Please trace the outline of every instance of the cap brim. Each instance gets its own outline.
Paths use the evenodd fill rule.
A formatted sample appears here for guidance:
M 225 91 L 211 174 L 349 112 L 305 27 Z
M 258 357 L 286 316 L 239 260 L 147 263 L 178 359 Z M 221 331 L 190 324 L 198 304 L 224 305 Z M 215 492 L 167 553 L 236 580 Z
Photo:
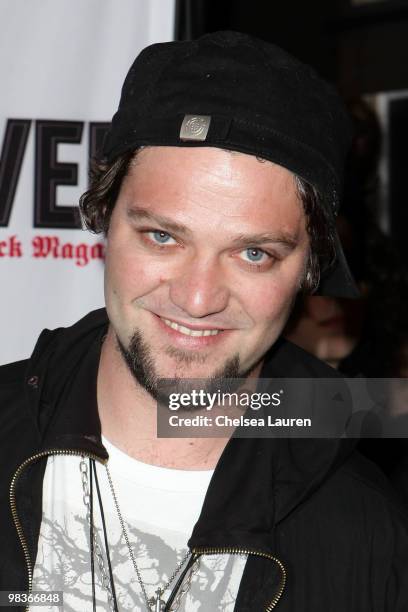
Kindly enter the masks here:
M 336 260 L 332 266 L 321 279 L 315 295 L 331 296 L 332 297 L 356 299 L 360 298 L 361 294 L 349 267 L 337 232 L 335 232 L 334 241 L 336 256 Z

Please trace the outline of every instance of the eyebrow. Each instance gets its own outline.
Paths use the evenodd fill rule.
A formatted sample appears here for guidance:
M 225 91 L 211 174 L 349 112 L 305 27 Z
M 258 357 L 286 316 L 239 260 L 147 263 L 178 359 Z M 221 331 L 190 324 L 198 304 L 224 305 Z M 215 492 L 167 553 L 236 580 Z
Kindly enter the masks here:
M 184 225 L 176 222 L 164 216 L 152 213 L 146 209 L 142 207 L 132 207 L 127 209 L 127 213 L 130 218 L 137 220 L 144 220 L 152 222 L 157 224 L 168 229 L 172 232 L 188 236 L 192 236 L 192 232 Z
M 267 243 L 280 244 L 290 250 L 292 250 L 297 246 L 298 242 L 297 238 L 289 233 L 280 231 L 279 233 L 267 233 L 244 235 L 239 236 L 233 239 L 233 243 L 236 248 L 240 247 L 255 246 L 259 246 L 267 244 Z
M 297 237 L 287 232 L 281 231 L 277 233 L 241 234 L 233 239 L 232 243 L 235 248 L 253 246 L 260 246 L 268 243 L 279 244 L 285 247 L 289 250 L 293 250 L 297 246 L 298 242 Z M 176 222 L 165 216 L 151 213 L 148 209 L 141 207 L 129 207 L 126 212 L 131 219 L 140 220 L 145 220 L 159 225 L 179 235 L 192 236 L 191 230 L 184 225 Z

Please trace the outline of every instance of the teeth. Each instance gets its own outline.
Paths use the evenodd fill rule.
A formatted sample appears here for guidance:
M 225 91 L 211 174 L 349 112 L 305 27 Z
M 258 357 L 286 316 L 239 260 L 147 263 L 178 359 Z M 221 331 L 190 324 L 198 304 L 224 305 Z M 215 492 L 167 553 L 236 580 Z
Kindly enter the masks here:
M 204 330 L 194 330 L 181 325 L 169 320 L 160 317 L 163 322 L 171 328 L 177 331 L 186 335 L 197 337 L 210 336 L 214 336 L 218 334 L 221 330 L 212 329 Z

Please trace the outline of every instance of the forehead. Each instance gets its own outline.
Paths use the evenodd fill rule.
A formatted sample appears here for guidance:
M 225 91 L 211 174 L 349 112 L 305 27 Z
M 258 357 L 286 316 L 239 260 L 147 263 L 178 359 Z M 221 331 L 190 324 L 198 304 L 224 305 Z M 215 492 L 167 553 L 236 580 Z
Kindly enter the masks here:
M 181 216 L 193 223 L 211 221 L 213 225 L 225 229 L 245 225 L 252 231 L 266 231 L 269 225 L 279 224 L 283 229 L 296 232 L 304 223 L 304 212 L 297 189 L 294 175 L 283 167 L 247 154 L 228 151 L 213 147 L 148 147 L 138 152 L 131 164 L 129 172 L 123 183 L 119 199 L 121 203 L 146 207 L 159 214 Z

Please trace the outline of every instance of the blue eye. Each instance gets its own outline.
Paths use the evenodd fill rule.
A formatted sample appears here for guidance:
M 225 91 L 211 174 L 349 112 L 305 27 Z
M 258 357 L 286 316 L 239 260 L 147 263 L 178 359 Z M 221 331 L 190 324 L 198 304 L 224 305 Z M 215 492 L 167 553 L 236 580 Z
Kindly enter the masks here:
M 266 254 L 262 249 L 256 248 L 249 248 L 245 250 L 245 253 L 249 261 L 256 263 L 257 263 L 261 262 Z
M 157 243 L 164 244 L 168 242 L 171 238 L 171 237 L 167 232 L 159 230 L 157 230 L 152 232 L 153 238 Z

